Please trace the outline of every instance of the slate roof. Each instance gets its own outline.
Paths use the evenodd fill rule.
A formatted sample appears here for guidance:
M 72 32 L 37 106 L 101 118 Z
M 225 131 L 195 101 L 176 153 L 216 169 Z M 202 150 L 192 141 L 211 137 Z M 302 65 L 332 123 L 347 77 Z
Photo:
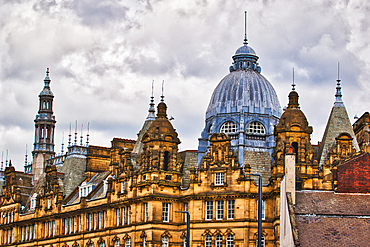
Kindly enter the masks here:
M 298 230 L 298 234 L 300 246 L 369 246 L 370 226 L 370 194 L 357 194 L 341 193 L 318 191 L 298 191 L 296 194 L 295 216 L 296 226 Z
M 321 144 L 319 152 L 319 164 L 320 166 L 324 164 L 327 158 L 328 154 L 334 146 L 336 141 L 335 139 L 338 135 L 342 133 L 346 133 L 350 134 L 353 139 L 352 144 L 353 148 L 358 152 L 360 150 L 354 133 L 345 106 L 333 106 L 329 117 Z

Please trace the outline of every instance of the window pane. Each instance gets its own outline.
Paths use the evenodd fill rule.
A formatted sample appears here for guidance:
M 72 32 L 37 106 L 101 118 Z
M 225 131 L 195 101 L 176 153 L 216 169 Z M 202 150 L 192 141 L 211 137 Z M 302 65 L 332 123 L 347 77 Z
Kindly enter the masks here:
M 232 219 L 234 218 L 235 206 L 235 200 L 228 200 L 227 203 L 228 203 L 227 206 L 227 219 Z
M 224 209 L 224 202 L 222 201 L 216 201 L 216 218 L 217 220 L 221 220 L 223 219 Z
M 207 201 L 206 204 L 206 220 L 212 220 L 213 218 L 213 201 Z
M 235 123 L 231 121 L 225 123 L 221 126 L 220 131 L 220 133 L 233 133 L 237 132 L 237 127 Z

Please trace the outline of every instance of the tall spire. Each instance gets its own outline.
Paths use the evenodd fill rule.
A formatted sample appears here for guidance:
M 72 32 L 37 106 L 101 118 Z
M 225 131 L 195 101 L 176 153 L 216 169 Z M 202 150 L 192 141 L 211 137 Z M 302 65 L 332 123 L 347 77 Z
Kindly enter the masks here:
M 2 150 L 2 157 L 1 164 L 0 171 L 3 171 L 4 155 L 4 153 Z
M 247 33 L 247 11 L 245 11 L 245 31 L 244 40 L 243 44 L 246 45 L 248 44 Z
M 155 120 L 155 111 L 154 94 L 154 79 L 152 82 L 152 90 L 151 95 L 150 106 L 148 111 L 149 113 L 146 119 L 149 120 Z
M 338 64 L 338 75 L 336 91 L 335 97 L 335 101 L 334 106 L 344 107 L 344 104 L 342 100 L 341 83 L 340 85 L 341 80 L 339 78 L 339 61 Z

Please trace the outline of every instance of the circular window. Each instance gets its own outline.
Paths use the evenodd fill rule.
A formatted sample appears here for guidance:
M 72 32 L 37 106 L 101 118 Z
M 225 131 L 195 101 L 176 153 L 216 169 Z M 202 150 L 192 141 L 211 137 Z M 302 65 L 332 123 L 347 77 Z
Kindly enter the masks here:
M 226 122 L 222 125 L 220 129 L 220 133 L 233 133 L 237 132 L 237 127 L 235 123 L 231 121 L 227 121 L 229 122 Z
M 265 134 L 266 132 L 264 127 L 260 122 L 254 121 L 256 122 L 252 122 L 248 125 L 246 130 L 247 134 Z

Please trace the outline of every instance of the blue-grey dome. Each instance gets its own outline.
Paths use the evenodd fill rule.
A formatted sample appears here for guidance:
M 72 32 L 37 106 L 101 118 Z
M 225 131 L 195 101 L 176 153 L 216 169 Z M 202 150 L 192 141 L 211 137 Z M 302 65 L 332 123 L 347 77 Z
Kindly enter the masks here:
M 267 79 L 259 73 L 251 69 L 240 69 L 230 73 L 224 77 L 215 89 L 211 98 L 206 114 L 206 119 L 221 113 L 234 113 L 239 112 L 250 113 L 271 114 L 280 118 L 281 112 L 280 104 L 276 93 L 273 87 Z
M 235 55 L 242 54 L 251 54 L 256 55 L 256 51 L 255 53 L 254 49 L 249 46 L 245 45 L 241 46 L 240 49 L 239 47 L 235 53 Z

